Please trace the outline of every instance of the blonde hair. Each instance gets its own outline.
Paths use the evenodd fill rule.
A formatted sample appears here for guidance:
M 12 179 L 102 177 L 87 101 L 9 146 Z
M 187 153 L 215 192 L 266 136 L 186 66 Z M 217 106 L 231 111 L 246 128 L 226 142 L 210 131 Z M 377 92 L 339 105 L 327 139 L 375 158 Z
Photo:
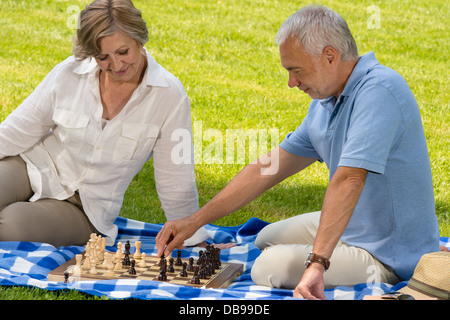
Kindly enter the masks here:
M 143 47 L 148 40 L 148 31 L 146 23 L 142 17 L 141 11 L 134 6 L 131 0 L 95 0 L 80 13 L 79 22 L 79 27 L 74 42 L 73 52 L 78 60 L 82 60 L 96 56 L 101 52 L 98 44 L 100 38 L 112 35 L 115 33 L 120 32 L 129 37 L 135 40 Z

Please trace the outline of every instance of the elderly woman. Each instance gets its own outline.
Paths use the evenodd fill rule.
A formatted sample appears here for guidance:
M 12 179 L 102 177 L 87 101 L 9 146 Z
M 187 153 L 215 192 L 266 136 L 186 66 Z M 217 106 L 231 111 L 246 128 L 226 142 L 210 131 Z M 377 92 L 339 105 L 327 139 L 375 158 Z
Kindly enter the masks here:
M 182 129 L 191 132 L 190 102 L 180 81 L 157 63 L 144 47 L 148 39 L 148 31 L 140 11 L 128 0 L 96 0 L 80 13 L 80 25 L 74 45 L 74 54 L 54 68 L 34 91 L 0 126 L 0 241 L 32 241 L 49 243 L 56 246 L 85 244 L 92 232 L 106 235 L 108 245 L 112 245 L 117 235 L 117 227 L 113 224 L 120 211 L 125 191 L 133 178 L 153 155 L 156 187 L 167 220 L 173 220 L 188 216 L 198 210 L 198 199 L 195 181 L 193 160 L 180 164 L 171 160 L 172 148 L 180 142 L 172 137 L 173 130 Z M 204 231 L 190 239 L 192 244 L 204 241 Z

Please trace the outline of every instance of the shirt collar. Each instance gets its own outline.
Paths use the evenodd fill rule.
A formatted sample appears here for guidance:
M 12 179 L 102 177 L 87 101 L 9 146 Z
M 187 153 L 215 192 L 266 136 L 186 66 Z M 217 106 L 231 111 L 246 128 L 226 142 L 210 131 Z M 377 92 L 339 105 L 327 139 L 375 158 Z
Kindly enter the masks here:
M 147 86 L 170 87 L 166 79 L 166 72 L 164 68 L 158 64 L 154 58 L 150 55 L 148 51 L 144 48 L 146 55 L 148 64 L 143 78 L 142 83 Z M 85 74 L 95 73 L 99 69 L 97 63 L 94 58 L 88 58 L 80 62 L 79 66 L 74 69 L 73 72 L 80 75 Z
M 349 96 L 353 90 L 359 82 L 368 72 L 368 70 L 377 64 L 379 64 L 373 52 L 370 52 L 361 56 L 360 56 L 358 61 L 353 70 L 341 94 L 343 96 Z
M 360 56 L 358 61 L 353 70 L 339 98 L 340 99 L 346 99 L 343 97 L 348 97 L 362 78 L 368 73 L 368 70 L 377 64 L 379 64 L 373 52 L 370 52 L 361 56 Z M 319 101 L 322 106 L 326 109 L 331 112 L 334 108 L 337 99 L 333 96 L 323 99 Z
M 332 96 L 329 97 L 325 99 L 319 100 L 319 101 L 322 106 L 323 107 L 331 113 L 333 110 L 334 106 L 336 102 L 336 97 Z

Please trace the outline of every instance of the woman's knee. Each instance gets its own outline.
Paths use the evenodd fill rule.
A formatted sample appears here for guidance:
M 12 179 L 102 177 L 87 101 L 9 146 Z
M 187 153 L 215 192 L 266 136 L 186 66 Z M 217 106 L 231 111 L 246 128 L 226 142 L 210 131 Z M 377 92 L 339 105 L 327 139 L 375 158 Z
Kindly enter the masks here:
M 33 194 L 30 184 L 27 170 L 25 162 L 18 156 L 14 157 L 10 157 L 0 160 L 0 210 L 12 203 L 19 201 L 27 201 Z
M 26 219 L 26 215 L 22 210 L 22 203 L 17 202 L 4 207 L 0 212 L 0 241 L 23 241 L 23 233 L 21 230 L 26 226 L 35 224 Z
M 16 202 L 4 208 L 0 213 L 0 241 L 24 241 L 48 243 L 55 246 L 76 245 L 81 245 L 86 243 L 89 239 L 90 233 L 97 232 L 80 208 L 68 202 L 58 200 L 44 199 L 33 203 L 29 202 Z

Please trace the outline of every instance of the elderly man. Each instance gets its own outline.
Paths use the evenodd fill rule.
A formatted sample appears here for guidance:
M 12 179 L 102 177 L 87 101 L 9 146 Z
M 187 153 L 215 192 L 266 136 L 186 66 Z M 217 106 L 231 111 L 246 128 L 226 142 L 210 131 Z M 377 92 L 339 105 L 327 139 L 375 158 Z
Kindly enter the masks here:
M 354 39 L 344 19 L 332 10 L 321 6 L 308 6 L 293 14 L 281 27 L 275 39 L 280 49 L 281 64 L 289 73 L 289 87 L 298 87 L 312 98 L 308 113 L 298 128 L 286 137 L 279 147 L 255 163 L 247 166 L 214 198 L 193 215 L 184 219 L 167 223 L 156 239 L 160 255 L 168 242 L 166 251 L 170 251 L 195 232 L 198 228 L 240 208 L 282 180 L 306 168 L 316 161 L 325 162 L 330 172 L 330 179 L 321 211 L 301 215 L 268 225 L 258 236 L 256 243 L 263 251 L 252 268 L 252 280 L 260 285 L 295 289 L 293 296 L 310 299 L 324 298 L 324 288 L 328 286 L 351 285 L 372 281 L 394 283 L 411 277 L 418 261 L 423 254 L 439 250 L 439 236 L 429 158 L 418 105 L 405 80 L 396 72 L 380 64 L 372 52 L 359 57 Z M 278 171 L 263 175 L 270 159 L 272 168 L 275 160 Z

